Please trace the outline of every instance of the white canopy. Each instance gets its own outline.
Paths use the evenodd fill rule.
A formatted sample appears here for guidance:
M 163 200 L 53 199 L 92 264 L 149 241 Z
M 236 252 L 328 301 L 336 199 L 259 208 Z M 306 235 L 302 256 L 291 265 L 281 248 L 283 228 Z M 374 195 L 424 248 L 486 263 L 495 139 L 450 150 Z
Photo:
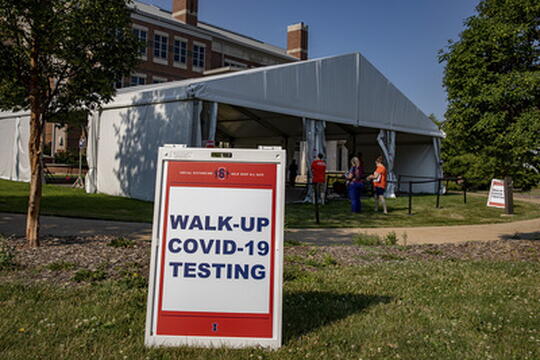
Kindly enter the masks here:
M 435 124 L 387 79 L 365 58 L 359 53 L 252 69 L 229 74 L 122 89 L 114 101 L 104 106 L 104 109 L 194 99 L 223 103 L 287 115 L 352 125 L 439 137 L 443 136 Z
M 115 99 L 90 117 L 87 156 L 89 167 L 86 186 L 89 192 L 100 192 L 149 200 L 153 199 L 155 172 L 158 147 L 168 143 L 182 143 L 191 146 L 200 146 L 206 138 L 213 140 L 216 132 L 240 146 L 275 144 L 277 138 L 286 139 L 280 144 L 294 149 L 294 143 L 304 137 L 303 125 L 314 120 L 324 121 L 326 125 L 319 141 L 324 141 L 324 136 L 352 137 L 355 146 L 362 146 L 369 160 L 380 153 L 381 145 L 396 174 L 438 176 L 440 167 L 437 148 L 433 140 L 443 136 L 437 126 L 360 54 L 345 55 L 253 69 L 209 77 L 120 89 Z M 4 161 L 0 161 L 0 178 L 26 181 L 29 177 L 27 154 L 28 115 L 2 113 L 0 117 L 0 148 Z M 433 191 L 433 185 L 429 184 L 415 191 Z M 386 135 L 378 143 L 377 136 L 382 129 Z

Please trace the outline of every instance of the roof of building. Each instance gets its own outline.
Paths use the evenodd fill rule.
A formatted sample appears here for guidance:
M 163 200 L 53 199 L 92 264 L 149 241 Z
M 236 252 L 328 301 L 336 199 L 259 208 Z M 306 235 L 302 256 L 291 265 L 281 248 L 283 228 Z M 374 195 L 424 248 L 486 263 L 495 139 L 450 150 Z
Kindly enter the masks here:
M 196 29 L 207 35 L 209 35 L 223 39 L 259 50 L 272 55 L 289 60 L 297 60 L 297 59 L 287 54 L 287 50 L 238 33 L 199 21 L 196 27 L 182 22 L 174 18 L 171 12 L 153 5 L 148 4 L 138 1 L 134 1 L 132 6 L 139 12 L 159 18 L 162 20 L 181 27 L 186 27 L 192 30 Z

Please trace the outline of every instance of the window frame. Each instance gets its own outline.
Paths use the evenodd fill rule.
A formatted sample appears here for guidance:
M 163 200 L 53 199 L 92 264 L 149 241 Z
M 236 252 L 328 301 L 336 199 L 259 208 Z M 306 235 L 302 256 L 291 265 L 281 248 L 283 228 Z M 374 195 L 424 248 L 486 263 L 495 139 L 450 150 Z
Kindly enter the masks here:
M 161 64 L 168 65 L 169 51 L 169 43 L 170 35 L 167 33 L 161 31 L 155 30 L 153 36 L 153 62 Z M 161 38 L 159 42 L 159 48 L 156 48 L 158 41 L 156 41 L 156 36 L 158 36 Z M 162 41 L 165 37 L 165 47 L 164 49 Z M 163 50 L 165 50 L 165 57 L 163 57 Z M 156 49 L 159 55 L 156 57 Z
M 139 86 L 146 85 L 147 83 L 147 75 L 142 73 L 132 73 L 130 76 L 130 81 L 128 86 L 130 87 L 135 86 Z M 138 83 L 134 85 L 133 82 L 133 78 L 136 77 L 137 77 L 141 79 L 144 79 L 144 83 L 142 84 Z
M 143 60 L 147 60 L 148 58 L 148 42 L 149 32 L 148 28 L 137 24 L 132 24 L 132 29 L 135 30 L 139 31 L 139 35 L 136 35 L 140 42 L 142 40 L 140 37 L 140 32 L 142 31 L 146 33 L 146 39 L 143 41 L 145 42 L 144 51 L 141 47 L 138 57 Z
M 195 72 L 203 72 L 205 68 L 206 64 L 206 44 L 194 41 L 193 43 L 192 50 L 192 70 Z M 195 61 L 200 60 L 200 56 L 195 50 L 196 46 L 202 49 L 203 49 L 202 67 L 201 65 L 200 67 L 198 62 Z
M 178 36 L 174 36 L 173 45 L 173 66 L 185 69 L 187 68 L 188 60 L 188 53 L 189 55 L 188 47 L 189 43 L 187 39 Z M 176 61 L 175 56 L 176 58 L 176 44 L 177 40 L 180 44 L 184 43 L 185 45 L 185 62 L 180 61 Z M 182 56 L 182 49 L 180 45 L 179 56 L 180 60 Z

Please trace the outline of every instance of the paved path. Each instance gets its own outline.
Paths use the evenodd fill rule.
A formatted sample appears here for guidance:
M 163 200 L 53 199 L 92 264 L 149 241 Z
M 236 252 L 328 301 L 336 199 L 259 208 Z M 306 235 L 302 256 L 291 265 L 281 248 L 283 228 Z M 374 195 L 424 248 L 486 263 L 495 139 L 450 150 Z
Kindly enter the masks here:
M 521 238 L 540 239 L 540 219 L 534 219 L 509 223 L 478 225 L 403 228 L 329 229 L 291 229 L 286 232 L 285 239 L 307 243 L 323 245 L 334 244 L 351 244 L 355 234 L 362 233 L 377 234 L 382 236 L 394 231 L 403 245 L 403 234 L 407 235 L 407 244 L 450 243 L 469 241 L 488 241 L 509 238 L 519 233 Z M 41 216 L 41 235 L 65 236 L 78 235 L 82 236 L 99 235 L 114 235 L 143 240 L 151 240 L 151 224 L 126 222 L 95 220 L 48 216 Z M 8 235 L 24 236 L 26 215 L 18 214 L 0 213 L 0 233 Z
M 488 241 L 511 238 L 518 232 L 521 238 L 536 239 L 540 239 L 540 219 L 534 219 L 509 223 L 477 225 L 449 226 L 423 227 L 410 228 L 412 227 L 390 228 L 371 228 L 361 229 L 355 228 L 333 229 L 292 229 L 287 232 L 285 236 L 285 240 L 293 240 L 303 242 L 322 244 L 350 244 L 355 234 L 362 233 L 375 234 L 383 236 L 391 232 L 395 232 L 398 238 L 400 244 L 404 244 L 403 238 L 405 233 L 407 238 L 406 244 L 429 244 L 452 243 L 471 241 Z
M 150 240 L 151 236 L 152 228 L 151 224 L 143 223 L 112 221 L 71 218 L 51 216 L 40 216 L 40 235 L 65 236 L 80 236 L 103 235 L 115 235 L 127 237 L 134 239 L 141 239 Z M 4 213 L 0 213 L 0 233 L 6 235 L 25 236 L 25 229 L 26 215 L 20 214 Z

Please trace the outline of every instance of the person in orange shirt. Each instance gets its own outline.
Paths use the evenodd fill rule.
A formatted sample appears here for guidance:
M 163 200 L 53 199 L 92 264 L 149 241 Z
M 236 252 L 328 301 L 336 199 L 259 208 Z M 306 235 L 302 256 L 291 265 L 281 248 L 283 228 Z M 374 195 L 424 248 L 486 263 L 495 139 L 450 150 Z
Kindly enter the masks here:
M 382 203 L 384 214 L 388 214 L 384 194 L 387 183 L 387 171 L 383 163 L 383 156 L 378 156 L 375 162 L 376 168 L 374 173 L 366 178 L 369 180 L 373 180 L 373 184 L 375 201 L 375 211 L 378 211 L 379 201 Z
M 325 193 L 326 171 L 327 166 L 326 163 L 323 159 L 323 154 L 319 153 L 316 159 L 312 162 L 311 166 L 312 174 L 312 181 L 314 184 L 315 192 L 315 196 L 321 199 L 321 204 L 325 204 L 325 199 L 324 195 Z

